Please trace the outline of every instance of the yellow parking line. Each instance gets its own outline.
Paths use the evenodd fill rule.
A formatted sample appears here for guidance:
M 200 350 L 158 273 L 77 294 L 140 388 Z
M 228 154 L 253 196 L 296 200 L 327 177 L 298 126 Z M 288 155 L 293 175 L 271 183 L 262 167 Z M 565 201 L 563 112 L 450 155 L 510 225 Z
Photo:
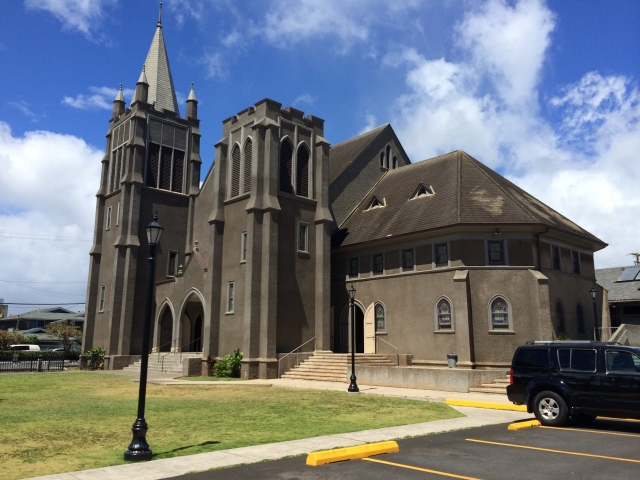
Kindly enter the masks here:
M 628 462 L 633 463 L 640 463 L 640 460 L 600 455 L 582 453 L 578 452 L 574 452 L 536 447 L 521 445 L 504 443 L 473 439 L 465 439 L 468 441 L 479 443 L 483 443 L 487 444 L 533 450 L 564 454 L 578 456 L 588 457 L 612 460 Z
M 467 480 L 480 480 L 473 477 L 468 477 L 445 472 L 428 469 L 402 464 L 370 458 L 362 458 L 362 460 L 373 462 L 380 463 L 403 468 L 419 471 L 440 475 L 455 478 Z
M 632 419 L 609 417 L 604 417 L 598 416 L 597 418 L 601 420 L 610 420 L 617 421 L 632 422 L 636 422 L 640 423 L 640 420 L 636 419 Z
M 603 434 L 622 436 L 635 437 L 640 437 L 640 434 L 633 434 L 613 432 L 602 431 L 591 429 L 582 429 L 572 428 L 560 427 L 540 426 L 540 428 L 550 429 L 563 430 L 575 431 L 592 433 Z

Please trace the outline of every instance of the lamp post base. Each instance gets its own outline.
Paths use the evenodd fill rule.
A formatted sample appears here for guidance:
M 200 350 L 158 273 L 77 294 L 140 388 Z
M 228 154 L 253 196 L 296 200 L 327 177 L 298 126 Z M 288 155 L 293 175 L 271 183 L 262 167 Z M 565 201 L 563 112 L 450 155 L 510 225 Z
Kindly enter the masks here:
M 353 373 L 350 378 L 351 383 L 350 384 L 348 388 L 348 393 L 359 393 L 359 389 L 356 382 L 356 377 Z
M 133 439 L 124 455 L 124 460 L 129 461 L 147 461 L 152 459 L 152 452 L 150 449 L 145 437 L 148 427 L 144 419 L 138 417 L 132 427 Z

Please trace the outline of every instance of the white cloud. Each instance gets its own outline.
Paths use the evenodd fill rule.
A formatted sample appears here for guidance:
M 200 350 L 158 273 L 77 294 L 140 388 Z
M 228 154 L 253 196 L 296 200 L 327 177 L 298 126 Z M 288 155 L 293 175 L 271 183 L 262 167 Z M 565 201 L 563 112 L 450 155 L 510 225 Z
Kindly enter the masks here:
M 211 78 L 215 77 L 224 78 L 227 74 L 227 70 L 225 66 L 226 62 L 222 53 L 218 51 L 206 51 L 197 62 L 205 66 L 206 73 L 206 77 Z
M 315 102 L 315 97 L 307 93 L 305 93 L 300 95 L 293 100 L 292 105 L 296 106 L 298 105 L 305 104 L 311 106 L 313 106 Z
M 361 134 L 372 130 L 378 126 L 376 116 L 372 114 L 366 114 L 365 117 L 365 121 L 366 121 L 365 125 L 357 134 Z
M 555 17 L 541 1 L 524 0 L 513 3 L 497 0 L 491 0 L 466 13 L 455 31 L 460 60 L 429 59 L 415 49 L 409 48 L 387 55 L 384 64 L 406 69 L 407 90 L 394 103 L 393 125 L 414 162 L 456 149 L 463 149 L 489 166 L 499 169 L 512 181 L 609 244 L 608 248 L 596 254 L 597 267 L 620 265 L 631 261 L 624 255 L 638 249 L 640 201 L 636 193 L 640 172 L 637 154 L 640 149 L 640 95 L 634 81 L 621 75 L 603 76 L 597 72 L 587 73 L 574 84 L 566 87 L 548 102 L 562 120 L 553 123 L 542 116 L 539 101 L 540 76 L 552 38 Z
M 104 14 L 105 7 L 115 4 L 118 0 L 25 0 L 25 5 L 28 10 L 42 10 L 50 13 L 63 23 L 63 27 L 66 29 L 79 31 L 89 37 L 99 27 Z
M 75 108 L 87 110 L 94 109 L 104 109 L 111 110 L 113 106 L 113 101 L 118 93 L 118 89 L 107 87 L 89 87 L 90 94 L 79 94 L 74 97 L 64 96 L 62 103 Z M 125 98 L 125 102 L 133 96 L 134 90 L 130 89 L 123 89 L 123 94 Z
M 90 243 L 82 239 L 92 239 L 96 200 L 94 196 L 99 184 L 102 153 L 77 137 L 44 131 L 27 132 L 23 137 L 13 136 L 8 124 L 0 121 L 0 168 L 3 173 L 0 177 L 0 261 L 2 268 L 1 280 L 84 282 L 87 278 Z M 81 283 L 41 285 L 29 284 L 30 288 L 2 282 L 2 295 L 7 302 L 84 302 L 85 285 Z M 47 237 L 71 237 L 77 241 L 57 241 Z M 32 288 L 63 293 L 57 294 L 38 291 Z
M 8 102 L 10 106 L 16 109 L 29 118 L 34 122 L 35 122 L 39 119 L 39 115 L 35 114 L 31 109 L 31 105 L 23 100 L 12 102 Z

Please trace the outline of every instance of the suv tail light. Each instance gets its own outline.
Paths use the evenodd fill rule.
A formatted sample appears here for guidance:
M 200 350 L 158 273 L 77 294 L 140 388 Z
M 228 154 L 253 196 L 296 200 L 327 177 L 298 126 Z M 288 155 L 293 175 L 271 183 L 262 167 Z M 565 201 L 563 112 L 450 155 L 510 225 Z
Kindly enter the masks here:
M 509 378 L 510 382 L 510 385 L 513 385 L 514 383 L 513 373 L 513 368 L 510 368 Z

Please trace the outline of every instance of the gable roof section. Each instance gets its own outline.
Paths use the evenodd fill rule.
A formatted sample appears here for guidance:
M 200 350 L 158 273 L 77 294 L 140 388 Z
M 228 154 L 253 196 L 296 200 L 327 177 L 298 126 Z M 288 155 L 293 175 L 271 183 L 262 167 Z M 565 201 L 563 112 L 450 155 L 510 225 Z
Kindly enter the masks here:
M 596 281 L 599 285 L 608 290 L 608 301 L 613 302 L 640 301 L 640 293 L 638 289 L 640 286 L 640 280 L 624 282 L 617 282 L 617 280 L 626 267 L 614 267 L 595 270 Z
M 331 184 L 382 132 L 387 127 L 391 124 L 387 124 L 381 126 L 357 136 L 335 145 L 331 146 L 330 151 L 329 174 L 329 184 Z
M 389 171 L 343 223 L 337 236 L 337 242 L 341 246 L 356 244 L 394 236 L 460 224 L 541 224 L 584 237 L 597 244 L 606 245 L 600 240 L 461 150 Z M 432 186 L 435 193 L 417 201 L 409 201 L 420 183 Z M 373 195 L 386 200 L 386 208 L 363 211 Z

